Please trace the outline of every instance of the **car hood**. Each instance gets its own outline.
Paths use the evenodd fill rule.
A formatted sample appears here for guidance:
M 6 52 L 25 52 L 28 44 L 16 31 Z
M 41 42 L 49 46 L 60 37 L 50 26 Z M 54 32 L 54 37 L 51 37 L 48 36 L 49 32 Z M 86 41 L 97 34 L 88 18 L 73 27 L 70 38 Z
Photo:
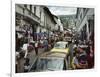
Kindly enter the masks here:
M 50 51 L 53 52 L 59 52 L 68 54 L 69 52 L 69 48 L 64 49 L 60 49 L 54 48 Z

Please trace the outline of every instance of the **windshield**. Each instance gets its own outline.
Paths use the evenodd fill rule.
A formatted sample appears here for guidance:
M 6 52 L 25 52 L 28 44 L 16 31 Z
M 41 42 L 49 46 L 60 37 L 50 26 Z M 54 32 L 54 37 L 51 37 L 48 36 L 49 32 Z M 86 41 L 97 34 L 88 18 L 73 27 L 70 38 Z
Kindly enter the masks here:
M 37 66 L 36 70 L 39 71 L 44 71 L 48 70 L 52 71 L 57 70 L 63 70 L 64 60 L 63 58 L 51 59 L 49 59 L 45 58 L 47 59 L 41 58 L 43 59 L 39 59 L 37 62 Z
M 55 48 L 62 49 L 64 49 L 68 46 L 66 44 L 62 43 L 56 43 L 54 47 Z

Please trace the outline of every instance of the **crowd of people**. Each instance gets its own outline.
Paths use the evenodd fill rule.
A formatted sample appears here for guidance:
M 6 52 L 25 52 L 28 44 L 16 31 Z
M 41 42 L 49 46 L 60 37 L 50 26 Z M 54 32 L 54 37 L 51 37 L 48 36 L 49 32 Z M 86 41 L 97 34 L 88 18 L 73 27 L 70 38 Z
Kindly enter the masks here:
M 83 42 L 80 40 L 76 41 L 75 39 L 74 46 L 73 50 L 74 49 L 72 64 L 72 68 L 75 69 L 87 69 L 95 67 L 94 66 L 94 46 L 93 41 L 89 40 L 89 41 L 84 40 Z
M 30 52 L 33 52 L 34 51 L 36 56 L 38 56 L 39 52 L 42 52 L 38 49 L 43 49 L 45 53 L 46 52 L 49 51 L 52 47 L 53 49 L 54 44 L 54 40 L 51 36 L 50 38 L 44 37 L 41 39 L 37 39 L 33 40 L 30 36 L 30 38 L 28 38 L 28 34 L 24 34 L 24 36 L 20 36 L 19 38 L 19 34 L 18 36 L 19 32 L 16 32 L 16 44 L 15 42 L 16 46 L 15 44 L 16 48 L 16 72 L 18 72 L 17 67 L 18 69 L 19 61 L 18 63 L 19 60 L 24 58 L 25 62 L 25 66 L 26 64 L 25 69 L 28 63 L 29 66 L 30 58 L 29 59 Z M 20 34 L 22 34 L 21 32 Z
M 74 47 L 73 45 L 73 55 L 71 64 L 71 68 L 74 69 L 84 69 L 93 68 L 94 66 L 94 42 L 91 40 L 87 41 L 85 40 L 83 41 L 79 40 L 71 39 L 71 41 L 66 40 L 66 39 L 67 38 L 58 36 L 54 36 L 48 37 L 50 38 L 45 37 L 41 39 L 33 40 L 28 40 L 30 39 L 26 36 L 19 38 L 18 37 L 17 33 L 16 36 L 16 69 L 18 64 L 18 63 L 17 61 L 22 58 L 26 59 L 25 60 L 24 67 L 24 72 L 27 72 L 29 68 L 30 64 L 29 65 L 30 59 L 28 56 L 30 52 L 35 51 L 35 55 L 38 56 L 39 51 L 40 53 L 39 48 L 43 48 L 42 49 L 44 48 L 44 52 L 46 52 L 53 48 L 55 43 L 59 41 L 67 41 L 70 43 L 68 44 L 73 43 Z M 16 70 L 17 73 L 17 69 Z

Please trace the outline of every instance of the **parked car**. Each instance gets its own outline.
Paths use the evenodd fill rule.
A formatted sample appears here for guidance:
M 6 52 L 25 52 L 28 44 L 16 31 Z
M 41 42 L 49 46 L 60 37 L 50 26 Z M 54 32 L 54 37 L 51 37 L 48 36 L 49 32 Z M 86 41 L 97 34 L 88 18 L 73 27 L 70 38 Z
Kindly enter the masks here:
M 53 48 L 53 50 L 52 48 L 50 52 L 56 52 L 65 53 L 67 57 L 68 64 L 70 64 L 70 59 L 71 59 L 70 55 L 69 46 L 68 42 L 62 41 L 58 41 L 60 42 L 56 42 Z
M 66 53 L 68 56 L 69 53 L 68 42 L 60 41 L 56 43 L 53 48 L 50 52 L 55 52 Z
M 30 69 L 29 68 L 29 72 L 34 72 L 47 71 L 53 71 L 66 70 L 68 69 L 68 65 L 66 53 L 58 52 L 45 52 L 45 53 L 40 55 L 36 61 L 35 63 L 34 61 L 34 63 Z

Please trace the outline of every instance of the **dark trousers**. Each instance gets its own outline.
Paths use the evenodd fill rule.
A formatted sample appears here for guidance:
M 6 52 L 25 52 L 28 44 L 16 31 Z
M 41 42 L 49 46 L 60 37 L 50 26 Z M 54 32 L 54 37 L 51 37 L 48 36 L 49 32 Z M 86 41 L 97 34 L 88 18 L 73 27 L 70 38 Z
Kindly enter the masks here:
M 35 52 L 37 56 L 38 54 L 38 49 L 39 48 L 35 47 Z
M 18 68 L 16 63 L 16 73 L 18 73 Z

